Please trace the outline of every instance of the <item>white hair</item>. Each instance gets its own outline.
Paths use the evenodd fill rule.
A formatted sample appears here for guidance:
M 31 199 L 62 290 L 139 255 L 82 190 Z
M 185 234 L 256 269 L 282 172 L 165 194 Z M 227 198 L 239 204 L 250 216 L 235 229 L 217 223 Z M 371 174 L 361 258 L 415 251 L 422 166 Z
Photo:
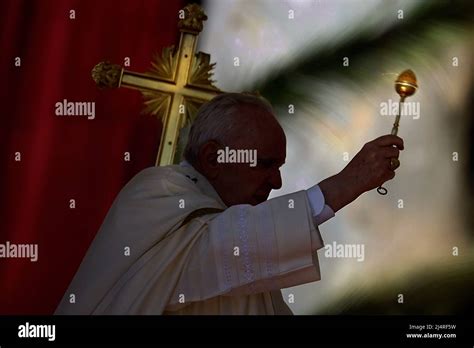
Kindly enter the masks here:
M 184 152 L 184 156 L 187 161 L 192 164 L 196 163 L 200 147 L 207 142 L 213 140 L 223 144 L 231 140 L 233 136 L 241 134 L 243 128 L 249 128 L 248 119 L 241 116 L 241 106 L 251 106 L 255 108 L 259 108 L 274 115 L 270 103 L 260 96 L 248 93 L 226 93 L 219 95 L 203 105 L 198 111 L 190 130 L 186 147 Z

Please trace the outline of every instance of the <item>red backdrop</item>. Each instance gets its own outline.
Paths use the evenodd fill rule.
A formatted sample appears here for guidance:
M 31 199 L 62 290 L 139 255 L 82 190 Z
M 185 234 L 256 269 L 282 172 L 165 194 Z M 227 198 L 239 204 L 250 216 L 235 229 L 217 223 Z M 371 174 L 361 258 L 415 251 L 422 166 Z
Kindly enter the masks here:
M 106 59 L 121 65 L 128 56 L 132 65 L 126 69 L 143 72 L 150 68 L 152 54 L 177 41 L 177 16 L 183 1 L 147 0 L 75 0 L 52 1 L 12 0 L 0 4 L 0 71 L 1 155 L 0 242 L 38 244 L 38 262 L 32 262 L 28 259 L 0 258 L 0 314 L 48 314 L 53 313 L 118 192 L 129 179 L 142 169 L 154 164 L 162 125 L 151 116 L 141 115 L 142 99 L 139 92 L 123 89 L 98 91 L 90 76 L 91 69 L 97 63 Z M 77 116 L 55 116 L 55 104 L 64 100 L 75 102 L 95 102 L 95 119 Z M 124 152 L 131 152 L 130 163 L 124 160 Z M 15 67 L 15 57 L 21 57 L 21 66 Z M 70 209 L 70 199 L 75 199 L 76 209 Z M 21 153 L 21 161 L 14 160 L 17 152 Z M 75 10 L 75 19 L 70 19 L 70 10 Z

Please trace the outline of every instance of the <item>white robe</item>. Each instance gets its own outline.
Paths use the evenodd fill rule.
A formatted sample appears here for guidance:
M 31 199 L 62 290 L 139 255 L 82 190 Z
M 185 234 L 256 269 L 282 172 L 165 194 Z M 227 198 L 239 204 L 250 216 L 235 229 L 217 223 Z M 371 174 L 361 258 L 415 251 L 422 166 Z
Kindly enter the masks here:
M 208 181 L 189 165 L 147 168 L 134 177 L 118 195 L 57 309 L 55 314 L 292 314 L 283 300 L 280 289 L 319 280 L 320 272 L 316 250 L 323 247 L 323 241 L 313 221 L 306 190 L 268 200 L 256 206 L 246 205 L 226 206 Z M 203 208 L 216 208 L 224 211 L 194 218 L 181 227 L 184 220 L 191 212 Z

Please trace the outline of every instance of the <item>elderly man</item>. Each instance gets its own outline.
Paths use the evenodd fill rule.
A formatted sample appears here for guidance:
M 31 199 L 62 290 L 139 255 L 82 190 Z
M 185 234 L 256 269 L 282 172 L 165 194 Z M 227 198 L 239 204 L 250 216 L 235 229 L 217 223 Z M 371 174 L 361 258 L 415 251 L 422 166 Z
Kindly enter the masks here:
M 341 172 L 305 190 L 267 200 L 271 190 L 280 188 L 282 184 L 279 168 L 284 164 L 286 155 L 286 137 L 269 104 L 258 97 L 244 94 L 228 93 L 216 97 L 201 108 L 191 129 L 185 153 L 185 161 L 178 165 L 145 169 L 132 179 L 119 194 L 57 309 L 56 314 L 292 314 L 281 295 L 280 289 L 320 280 L 317 252 L 324 245 L 317 226 L 363 193 L 395 177 L 392 158 L 398 158 L 404 142 L 399 137 L 387 135 L 365 144 L 363 148 Z M 257 163 L 236 163 L 236 157 L 221 156 L 223 149 L 253 151 Z

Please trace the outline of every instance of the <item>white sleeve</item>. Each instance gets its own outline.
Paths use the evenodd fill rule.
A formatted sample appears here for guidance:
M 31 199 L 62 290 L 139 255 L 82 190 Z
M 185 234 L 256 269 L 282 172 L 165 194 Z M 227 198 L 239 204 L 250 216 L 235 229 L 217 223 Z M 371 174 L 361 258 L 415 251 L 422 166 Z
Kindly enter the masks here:
M 314 186 L 307 190 L 308 199 L 311 207 L 312 212 L 313 220 L 316 226 L 318 226 L 336 215 L 334 212 L 325 202 L 325 198 L 318 184 Z
M 313 222 L 311 209 L 306 191 L 301 191 L 269 200 L 256 206 L 244 205 L 235 205 L 209 220 L 202 226 L 203 232 L 193 247 L 187 262 L 189 266 L 183 270 L 175 290 L 187 294 L 186 298 L 192 301 L 198 301 L 221 295 L 242 295 L 277 290 L 319 280 L 320 272 L 316 250 L 324 246 L 317 227 Z M 169 304 L 175 304 L 177 297 L 173 296 Z M 194 226 L 201 222 L 193 221 Z

